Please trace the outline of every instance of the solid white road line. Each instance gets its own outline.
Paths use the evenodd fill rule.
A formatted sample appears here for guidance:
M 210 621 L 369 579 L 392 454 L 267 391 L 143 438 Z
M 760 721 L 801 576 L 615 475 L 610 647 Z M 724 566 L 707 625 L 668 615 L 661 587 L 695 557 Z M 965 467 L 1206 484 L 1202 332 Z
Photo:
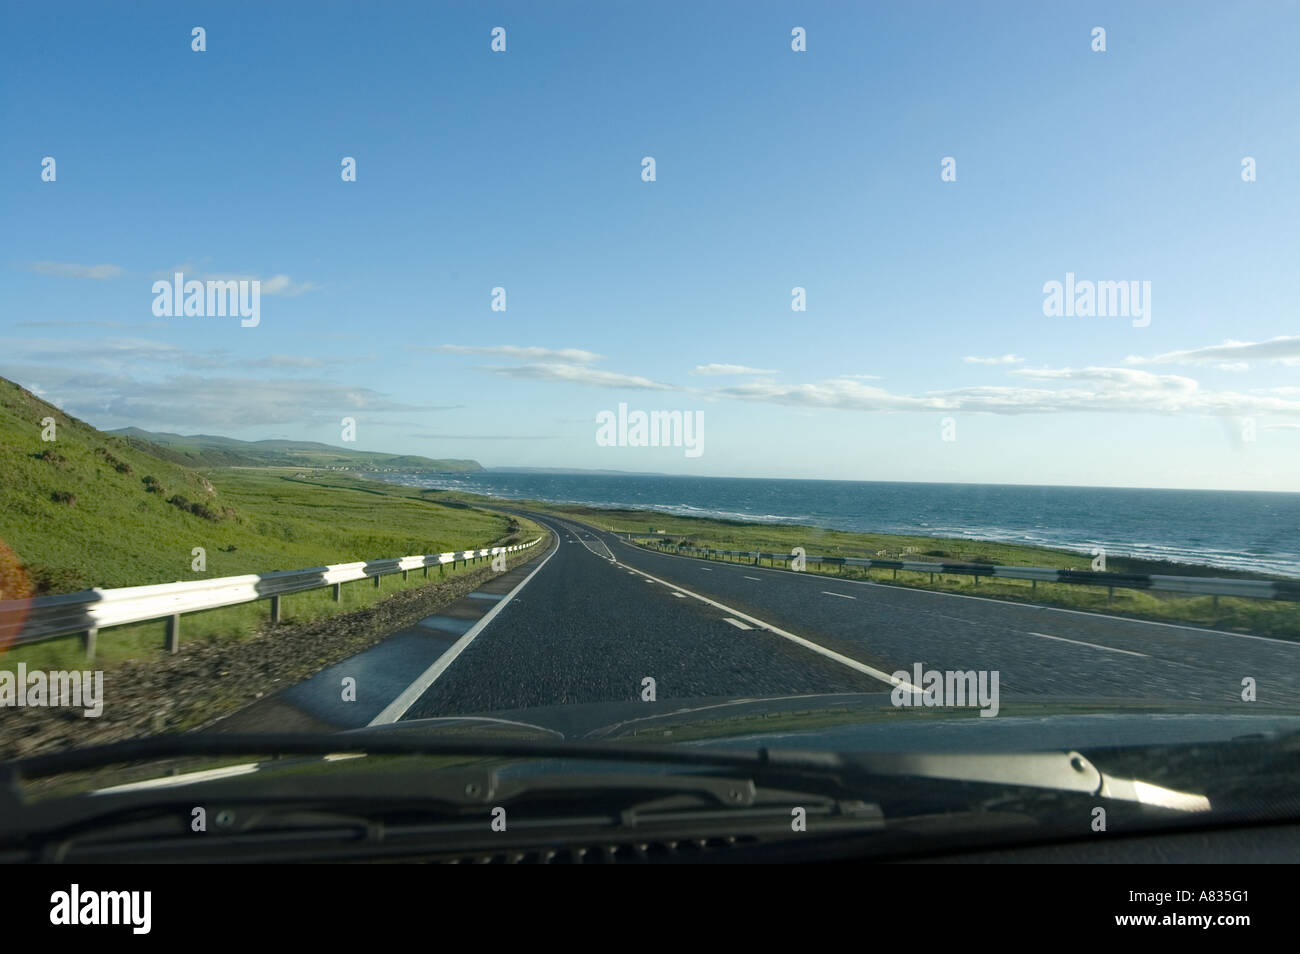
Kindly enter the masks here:
M 637 572 L 666 586 L 672 587 L 698 600 L 732 615 L 739 620 L 747 621 L 754 627 L 789 640 L 838 663 L 892 686 L 896 685 L 911 693 L 920 693 L 922 690 L 903 680 L 895 680 L 893 676 L 880 670 L 839 653 L 705 596 L 655 577 L 638 569 Z
M 678 592 L 673 592 L 672 595 L 677 598 L 685 598 L 685 594 Z
M 368 727 L 396 722 L 445 671 L 472 642 L 477 636 L 532 579 L 558 551 L 558 543 L 535 569 L 500 600 L 437 660 L 394 700 L 369 722 Z
M 752 630 L 752 627 L 734 618 L 724 618 L 723 621 L 743 630 Z
M 1098 644 L 1035 632 L 1029 632 L 1030 635 L 1051 639 L 1102 650 L 1136 656 L 1144 658 L 1149 658 L 1147 654 L 1112 647 L 1104 646 Z

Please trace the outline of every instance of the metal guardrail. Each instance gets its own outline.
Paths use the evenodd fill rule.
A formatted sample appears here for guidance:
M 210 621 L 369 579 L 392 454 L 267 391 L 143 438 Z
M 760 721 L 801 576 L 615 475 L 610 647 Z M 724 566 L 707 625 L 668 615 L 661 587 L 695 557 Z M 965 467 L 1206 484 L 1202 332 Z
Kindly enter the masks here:
M 1148 590 L 1196 595 L 1226 596 L 1291 601 L 1300 601 L 1300 582 L 1145 574 L 1133 574 L 964 563 L 932 563 L 916 561 L 824 556 L 806 554 L 801 557 L 808 564 L 885 569 L 900 570 L 922 573 L 974 576 L 977 584 L 980 577 L 1002 578 L 1083 585 Z M 675 552 L 708 556 L 743 557 L 752 560 L 755 566 L 762 559 L 791 563 L 796 554 L 716 549 L 674 545 L 660 539 L 648 543 Z M 644 534 L 627 534 L 629 541 Z
M 341 584 L 372 577 L 377 588 L 383 575 L 422 569 L 427 577 L 429 567 L 474 561 L 531 548 L 543 538 L 539 537 L 525 544 L 341 564 L 306 569 L 130 587 L 88 590 L 75 593 L 0 602 L 0 645 L 23 645 L 81 632 L 88 656 L 93 657 L 97 632 L 105 627 L 168 619 L 167 645 L 173 653 L 178 649 L 180 616 L 187 613 L 230 606 L 270 598 L 272 623 L 280 622 L 280 596 L 333 586 L 335 602 L 341 598 Z

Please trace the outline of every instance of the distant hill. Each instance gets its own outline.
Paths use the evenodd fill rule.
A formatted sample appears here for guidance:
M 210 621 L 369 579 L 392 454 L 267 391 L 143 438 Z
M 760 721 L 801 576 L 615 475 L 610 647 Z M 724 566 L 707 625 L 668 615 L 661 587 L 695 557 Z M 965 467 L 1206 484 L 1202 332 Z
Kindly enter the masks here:
M 420 456 L 353 450 L 316 442 L 281 440 L 246 441 L 214 435 L 182 435 L 165 432 L 155 432 L 129 427 L 107 432 L 142 450 L 184 466 L 199 468 L 234 466 L 262 466 L 333 467 L 361 471 L 421 471 L 441 473 L 459 473 L 476 472 L 483 469 L 477 461 L 456 459 L 433 459 Z

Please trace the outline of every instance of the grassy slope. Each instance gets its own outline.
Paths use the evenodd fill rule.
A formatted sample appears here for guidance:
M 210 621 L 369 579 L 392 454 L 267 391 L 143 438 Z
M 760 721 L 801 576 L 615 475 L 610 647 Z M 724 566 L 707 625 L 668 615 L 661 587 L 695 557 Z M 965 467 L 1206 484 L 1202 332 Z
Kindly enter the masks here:
M 521 542 L 543 532 L 531 522 L 512 528 L 510 519 L 460 502 L 431 502 L 415 490 L 330 472 L 322 479 L 294 479 L 297 468 L 230 468 L 199 473 L 151 455 L 67 415 L 9 381 L 0 378 L 0 600 L 36 594 L 206 578 Z M 265 607 L 250 604 L 186 617 L 185 637 L 238 638 L 265 619 Z M 377 591 L 350 584 L 342 604 L 333 604 L 327 591 L 297 595 L 286 600 L 286 620 L 367 606 L 401 583 L 400 579 Z M 111 630 L 101 642 L 101 662 L 158 651 L 157 623 Z M 77 640 L 69 638 L 8 651 L 3 665 L 71 663 L 79 653 Z M 205 519 L 166 501 L 176 493 L 207 508 L 218 520 Z M 49 416 L 57 421 L 57 440 L 42 442 L 40 421 Z M 206 571 L 192 570 L 193 547 L 206 549 Z M 147 491 L 143 478 L 152 476 L 166 491 L 160 494 Z M 55 502 L 58 493 L 75 494 L 75 503 Z
M 8 381 L 0 380 L 0 539 L 22 560 L 36 592 L 69 592 L 93 586 L 124 586 L 311 566 L 488 545 L 506 535 L 507 519 L 481 510 L 425 502 L 384 485 L 379 493 L 350 489 L 323 493 L 304 482 L 287 479 L 293 469 L 209 471 L 211 477 L 157 458 L 72 418 Z M 223 516 L 214 521 L 184 511 L 166 501 L 176 493 Z M 58 423 L 57 440 L 42 442 L 40 420 L 52 416 Z M 190 570 L 194 546 L 207 551 L 206 573 Z M 147 492 L 144 477 L 154 477 L 165 493 Z M 55 502 L 55 493 L 75 494 L 75 503 Z M 58 457 L 42 460 L 45 451 Z

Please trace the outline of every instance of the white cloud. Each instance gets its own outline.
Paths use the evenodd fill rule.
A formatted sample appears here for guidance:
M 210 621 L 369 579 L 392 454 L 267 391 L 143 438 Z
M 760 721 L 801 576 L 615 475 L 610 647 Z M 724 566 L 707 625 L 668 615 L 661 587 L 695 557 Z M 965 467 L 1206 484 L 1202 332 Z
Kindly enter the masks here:
M 676 386 L 660 383 L 643 377 L 601 370 L 578 365 L 553 362 L 512 366 L 484 367 L 480 369 L 496 375 L 513 378 L 574 383 L 591 386 L 648 390 L 682 390 Z
M 558 361 L 566 363 L 587 363 L 603 360 L 604 356 L 596 353 L 579 349 L 554 349 L 532 346 L 515 346 L 511 345 L 481 346 L 438 345 L 440 346 L 415 346 L 414 350 L 439 353 L 498 356 L 536 361 Z
M 306 292 L 315 290 L 319 287 L 310 282 L 294 283 L 288 275 L 279 274 L 261 282 L 260 291 L 261 295 L 288 297 L 295 297 Z
M 186 281 L 260 281 L 260 295 L 284 297 L 294 297 L 310 291 L 318 290 L 320 286 L 310 282 L 295 282 L 286 274 L 277 274 L 265 280 L 254 274 L 216 273 L 206 272 L 190 263 L 175 266 L 167 272 L 156 272 L 153 277 L 158 280 L 171 281 L 176 273 L 181 273 Z
M 32 263 L 29 269 L 40 274 L 87 279 L 106 280 L 114 278 L 124 273 L 124 269 L 118 266 L 109 264 L 93 265 L 68 264 L 43 261 Z
M 338 424 L 340 414 L 376 415 L 445 409 L 435 405 L 416 405 L 396 401 L 376 391 L 319 380 L 263 380 L 241 377 L 218 378 L 195 375 L 174 375 L 158 380 L 141 380 L 126 374 L 109 374 L 48 367 L 0 365 L 0 374 L 18 382 L 38 382 L 42 390 L 59 395 L 58 404 L 65 410 L 102 428 L 134 425 L 150 429 L 182 430 L 235 429 L 272 426 Z
M 1194 390 L 1200 385 L 1193 379 L 1176 375 L 1165 375 L 1128 368 L 1088 367 L 1080 369 L 1015 369 L 1008 374 L 1033 380 L 1056 381 L 1082 381 L 1107 385 L 1125 389 L 1170 390 Z
M 80 366 L 108 371 L 141 370 L 161 364 L 171 368 L 198 370 L 241 367 L 275 369 L 317 369 L 372 360 L 373 356 L 352 355 L 314 357 L 280 354 L 249 358 L 218 349 L 190 351 L 169 343 L 149 339 L 125 337 L 70 338 L 0 338 L 0 350 L 12 360 L 60 364 L 72 363 Z
M 968 356 L 963 358 L 964 362 L 972 364 L 987 365 L 1003 365 L 1023 363 L 1024 358 L 1013 354 L 1007 354 L 1002 356 L 992 357 L 988 357 Z
M 1229 341 L 1219 345 L 1169 352 L 1151 357 L 1129 356 L 1123 362 L 1128 365 L 1151 364 L 1174 364 L 1213 365 L 1225 370 L 1246 370 L 1251 362 L 1269 362 L 1276 361 L 1286 365 L 1300 364 L 1300 336 L 1282 336 L 1263 342 L 1247 342 Z
M 1099 413 L 1158 414 L 1178 413 L 1212 415 L 1241 414 L 1300 415 L 1300 401 L 1283 397 L 1203 389 L 1194 379 L 1175 375 L 1161 375 L 1131 368 L 1090 367 L 1081 369 L 1019 369 L 1009 372 L 1030 381 L 1066 385 L 1056 388 L 1025 386 L 979 386 L 905 395 L 842 378 L 810 384 L 749 383 L 721 389 L 714 393 L 738 399 L 789 406 L 875 412 L 929 411 L 1022 414 L 1091 412 Z
M 691 373 L 692 375 L 703 376 L 738 375 L 773 375 L 780 372 L 770 369 L 758 369 L 736 364 L 711 363 L 706 365 L 698 365 Z

